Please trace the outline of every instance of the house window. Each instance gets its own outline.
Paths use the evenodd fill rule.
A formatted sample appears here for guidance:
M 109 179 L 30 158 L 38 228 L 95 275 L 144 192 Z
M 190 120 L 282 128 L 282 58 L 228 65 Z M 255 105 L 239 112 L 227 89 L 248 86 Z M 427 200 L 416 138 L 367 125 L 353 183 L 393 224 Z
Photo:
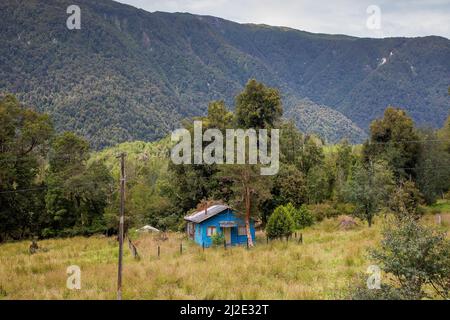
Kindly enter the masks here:
M 238 235 L 241 236 L 247 235 L 246 228 L 245 226 L 239 226 L 238 229 Z
M 213 227 L 208 227 L 207 230 L 207 236 L 211 236 L 215 234 L 217 231 L 216 232 L 216 227 L 212 226 Z

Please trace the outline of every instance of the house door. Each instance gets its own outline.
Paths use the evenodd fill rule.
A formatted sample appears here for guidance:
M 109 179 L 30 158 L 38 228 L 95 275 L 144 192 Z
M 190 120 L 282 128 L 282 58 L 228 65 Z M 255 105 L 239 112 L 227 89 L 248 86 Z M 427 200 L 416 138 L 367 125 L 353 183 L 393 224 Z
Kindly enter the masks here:
M 224 235 L 225 239 L 227 245 L 231 245 L 231 228 L 223 228 Z

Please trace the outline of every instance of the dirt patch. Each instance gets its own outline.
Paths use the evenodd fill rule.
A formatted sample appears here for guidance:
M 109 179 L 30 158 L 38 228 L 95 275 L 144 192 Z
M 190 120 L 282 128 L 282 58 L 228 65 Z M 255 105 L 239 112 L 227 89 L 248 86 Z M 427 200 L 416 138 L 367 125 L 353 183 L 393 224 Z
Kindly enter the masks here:
M 338 225 L 339 229 L 344 230 L 351 230 L 357 227 L 358 225 L 356 221 L 351 217 L 347 216 L 343 216 L 339 218 L 339 223 Z

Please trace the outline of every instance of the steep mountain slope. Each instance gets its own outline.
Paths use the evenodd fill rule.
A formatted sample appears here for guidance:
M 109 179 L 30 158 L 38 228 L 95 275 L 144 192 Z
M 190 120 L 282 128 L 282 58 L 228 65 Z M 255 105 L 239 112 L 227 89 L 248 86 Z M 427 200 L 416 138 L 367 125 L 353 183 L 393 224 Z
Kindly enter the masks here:
M 324 106 L 317 105 L 308 99 L 303 99 L 292 103 L 292 106 L 285 112 L 284 117 L 288 119 L 292 119 L 296 124 L 299 129 L 303 132 L 313 133 L 322 137 L 325 137 L 325 140 L 329 142 L 338 142 L 343 139 L 345 139 L 352 143 L 360 143 L 362 139 L 368 138 L 366 132 L 357 126 L 347 118 L 342 116 L 338 111 L 332 110 Z
M 343 36 L 313 34 L 295 30 L 258 25 L 243 25 L 217 18 L 187 14 L 151 13 L 108 0 L 77 0 L 82 12 L 81 30 L 67 30 L 66 25 L 66 8 L 74 2 L 67 0 L 5 0 L 0 3 L 0 92 L 9 91 L 16 93 L 25 102 L 53 115 L 58 130 L 74 130 L 86 136 L 96 148 L 128 140 L 152 140 L 163 136 L 183 118 L 204 113 L 210 100 L 223 99 L 232 108 L 233 99 L 250 77 L 280 89 L 284 97 L 286 116 L 294 118 L 301 129 L 320 133 L 327 141 L 335 141 L 343 137 L 358 141 L 364 138 L 364 131 L 374 117 L 379 116 L 389 103 L 406 108 L 419 123 L 441 125 L 450 107 L 447 90 L 450 79 L 450 40 L 434 37 L 411 39 L 361 39 Z

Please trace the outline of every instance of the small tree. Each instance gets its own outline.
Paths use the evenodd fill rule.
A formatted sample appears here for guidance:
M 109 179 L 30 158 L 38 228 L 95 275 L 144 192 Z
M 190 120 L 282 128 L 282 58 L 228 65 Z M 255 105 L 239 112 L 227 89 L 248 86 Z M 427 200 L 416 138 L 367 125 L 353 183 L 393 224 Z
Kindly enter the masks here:
M 373 299 L 383 299 L 395 297 L 397 299 L 415 299 L 432 298 L 439 296 L 445 299 L 450 298 L 450 241 L 446 238 L 446 234 L 420 224 L 411 217 L 407 217 L 398 223 L 392 223 L 383 232 L 383 238 L 380 248 L 371 250 L 370 256 L 388 276 L 389 281 L 384 281 L 381 290 L 371 290 L 365 289 L 361 286 L 356 290 L 354 298 Z
M 415 219 L 419 219 L 423 214 L 423 212 L 419 206 L 423 201 L 422 194 L 421 196 L 420 192 L 412 181 L 407 181 L 401 183 L 394 191 L 390 196 L 389 203 L 389 208 L 395 215 L 398 219 L 402 219 L 405 217 L 412 217 Z
M 268 237 L 272 239 L 275 238 L 282 238 L 283 236 L 287 237 L 291 235 L 295 228 L 295 223 L 293 219 L 292 215 L 296 209 L 291 205 L 293 204 L 289 204 L 285 206 L 280 206 L 276 208 L 270 217 L 267 224 L 266 229 L 266 233 Z
M 307 176 L 307 188 L 308 200 L 310 204 L 315 204 L 323 202 L 331 197 L 331 190 L 329 170 L 325 164 L 320 166 L 315 166 L 310 169 Z
M 306 202 L 307 200 L 307 190 L 306 179 L 302 172 L 299 171 L 294 165 L 290 165 L 282 164 L 279 173 L 274 178 L 274 182 L 272 191 L 274 202 L 278 205 L 290 203 L 297 207 Z
M 295 228 L 299 230 L 312 225 L 314 223 L 314 219 L 311 212 L 310 212 L 306 206 L 307 205 L 302 205 L 300 208 L 295 210 L 293 216 L 293 217 L 295 224 Z
M 259 165 L 241 164 L 237 164 L 233 165 L 223 165 L 221 173 L 222 178 L 233 182 L 231 187 L 232 193 L 230 201 L 231 206 L 242 214 L 244 218 L 248 241 L 250 247 L 253 247 L 253 243 L 250 230 L 250 218 L 258 215 L 261 203 L 270 197 L 271 182 L 267 176 L 263 176 L 260 174 Z
M 368 165 L 356 164 L 352 169 L 351 175 L 346 187 L 347 200 L 355 205 L 355 215 L 358 217 L 367 221 L 369 226 L 371 226 L 375 215 L 380 209 L 383 204 L 387 201 L 392 185 L 392 173 L 388 170 L 383 162 L 379 162 L 375 163 L 369 163 Z

